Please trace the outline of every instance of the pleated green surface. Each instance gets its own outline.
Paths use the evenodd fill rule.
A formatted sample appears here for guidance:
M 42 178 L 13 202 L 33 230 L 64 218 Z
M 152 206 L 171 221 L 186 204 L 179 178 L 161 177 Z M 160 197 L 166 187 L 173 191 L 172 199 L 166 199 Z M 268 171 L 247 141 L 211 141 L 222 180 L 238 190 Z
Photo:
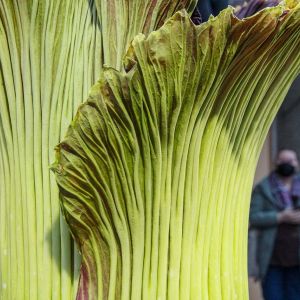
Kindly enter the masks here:
M 141 1 L 117 0 L 113 1 L 71 0 L 0 0 L 0 7 L 0 223 L 0 299 L 7 300 L 74 299 L 77 292 L 77 284 L 80 262 L 79 256 L 60 211 L 58 192 L 54 177 L 49 168 L 54 159 L 54 148 L 64 135 L 79 105 L 88 95 L 90 87 L 97 81 L 104 64 L 120 69 L 125 51 L 133 37 L 140 32 L 148 33 L 157 28 L 178 9 L 186 8 L 192 11 L 195 3 L 189 0 L 167 1 Z
M 64 139 L 57 148 L 57 160 L 53 167 L 60 190 L 63 212 L 82 254 L 81 278 L 79 288 L 79 299 L 105 299 L 234 300 L 248 299 L 246 260 L 249 201 L 255 167 L 262 144 L 272 121 L 292 82 L 300 70 L 300 5 L 290 10 L 283 6 L 264 10 L 250 18 L 242 20 L 235 19 L 231 7 L 200 26 L 193 25 L 184 11 L 177 13 L 163 27 L 147 36 L 140 34 L 132 42 L 125 59 L 125 73 L 105 67 L 99 80 L 91 90 L 89 98 L 79 109 Z

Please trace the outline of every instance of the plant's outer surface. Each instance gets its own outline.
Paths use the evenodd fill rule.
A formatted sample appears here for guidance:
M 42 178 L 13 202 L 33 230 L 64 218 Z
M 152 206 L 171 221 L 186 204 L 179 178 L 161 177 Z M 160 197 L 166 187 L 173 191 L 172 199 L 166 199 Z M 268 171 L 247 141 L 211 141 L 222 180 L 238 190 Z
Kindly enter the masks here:
M 0 7 L 0 228 L 0 300 L 75 299 L 80 261 L 60 212 L 57 186 L 53 175 L 50 176 L 49 165 L 54 159 L 53 149 L 61 139 L 72 119 L 79 105 L 99 76 L 103 64 L 108 64 L 116 68 L 120 68 L 122 57 L 131 39 L 140 32 L 148 33 L 155 29 L 176 11 L 185 7 L 192 11 L 195 5 L 194 0 L 148 0 L 112 0 L 108 1 L 76 0 L 0 0 Z
M 300 70 L 300 5 L 290 10 L 283 6 L 265 9 L 245 20 L 238 20 L 230 8 L 199 26 L 194 26 L 184 12 L 177 13 L 162 28 L 148 36 L 138 35 L 129 48 L 125 64 L 126 74 L 110 68 L 105 69 L 100 80 L 92 89 L 87 102 L 80 107 L 64 141 L 57 148 L 57 161 L 53 166 L 60 189 L 62 207 L 68 224 L 82 254 L 81 278 L 77 298 L 81 300 L 104 299 L 138 300 L 142 299 L 197 300 L 244 300 L 248 298 L 246 261 L 249 200 L 255 167 L 261 147 L 270 125 L 292 82 Z

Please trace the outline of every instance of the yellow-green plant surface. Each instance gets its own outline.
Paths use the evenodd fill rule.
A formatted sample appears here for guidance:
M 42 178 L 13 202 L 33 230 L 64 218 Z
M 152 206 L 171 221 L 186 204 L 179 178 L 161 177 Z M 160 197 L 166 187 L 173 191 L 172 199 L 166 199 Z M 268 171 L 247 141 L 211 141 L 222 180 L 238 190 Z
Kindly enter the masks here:
M 93 87 L 86 103 L 80 107 L 64 140 L 57 148 L 57 161 L 53 166 L 60 189 L 62 209 L 82 255 L 81 277 L 77 299 L 108 299 L 231 300 L 244 300 L 248 298 L 246 261 L 249 200 L 256 162 L 268 129 L 292 82 L 300 70 L 300 5 L 290 8 L 283 4 L 274 8 L 266 9 L 247 19 L 238 20 L 230 7 L 218 16 L 199 26 L 192 24 L 185 12 L 179 12 L 157 31 L 146 37 L 140 33 L 132 42 L 125 60 L 125 73 L 105 67 L 98 83 Z
M 162 25 L 164 20 L 180 9 L 185 8 L 192 11 L 195 4 L 194 0 L 65 0 L 0 0 L 0 7 L 0 245 L 0 299 L 5 300 L 31 300 L 40 299 L 66 300 L 75 298 L 80 260 L 60 212 L 58 192 L 54 177 L 50 175 L 49 166 L 54 159 L 54 148 L 64 134 L 82 100 L 86 98 L 90 88 L 98 78 L 104 63 L 120 70 L 123 55 L 130 42 L 136 34 L 143 32 L 147 34 Z

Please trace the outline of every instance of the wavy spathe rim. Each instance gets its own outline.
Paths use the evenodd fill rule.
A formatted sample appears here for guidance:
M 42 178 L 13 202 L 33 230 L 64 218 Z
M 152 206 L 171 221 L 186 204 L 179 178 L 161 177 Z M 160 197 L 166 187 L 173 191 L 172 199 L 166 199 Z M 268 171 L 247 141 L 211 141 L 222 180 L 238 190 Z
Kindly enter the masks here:
M 204 297 L 231 299 L 245 299 L 247 295 L 246 249 L 250 192 L 256 162 L 269 127 L 292 81 L 300 73 L 300 5 L 288 10 L 285 4 L 263 10 L 251 17 L 240 20 L 234 16 L 233 8 L 226 9 L 218 16 L 198 26 L 194 25 L 184 11 L 178 12 L 158 30 L 146 36 L 141 34 L 135 37 L 125 57 L 124 70 L 120 72 L 111 68 L 105 69 L 96 85 L 92 87 L 88 101 L 81 106 L 64 139 L 56 148 L 57 160 L 53 167 L 60 190 L 62 209 L 83 256 L 81 282 L 78 294 L 80 299 L 114 298 L 133 299 L 160 298 L 180 299 Z

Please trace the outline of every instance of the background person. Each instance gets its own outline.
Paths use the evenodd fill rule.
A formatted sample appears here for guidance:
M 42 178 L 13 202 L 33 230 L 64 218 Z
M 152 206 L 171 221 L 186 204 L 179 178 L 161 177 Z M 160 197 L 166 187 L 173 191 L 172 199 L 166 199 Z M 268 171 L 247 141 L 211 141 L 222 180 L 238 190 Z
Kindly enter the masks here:
M 299 167 L 298 159 L 295 152 L 288 149 L 284 149 L 279 152 L 277 157 L 275 170 L 266 178 L 257 184 L 253 192 L 252 196 L 250 212 L 250 226 L 258 230 L 256 256 L 259 274 L 259 278 L 262 282 L 263 293 L 265 300 L 300 300 L 300 234 L 300 177 L 296 173 Z

